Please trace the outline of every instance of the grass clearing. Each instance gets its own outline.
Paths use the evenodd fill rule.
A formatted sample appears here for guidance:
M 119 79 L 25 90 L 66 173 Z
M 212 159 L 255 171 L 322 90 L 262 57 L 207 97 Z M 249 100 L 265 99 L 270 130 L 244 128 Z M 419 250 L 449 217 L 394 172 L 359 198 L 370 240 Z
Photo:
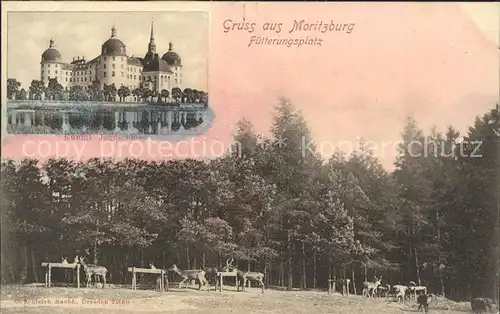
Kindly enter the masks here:
M 226 286 L 226 290 L 219 292 L 205 290 L 201 291 L 191 288 L 185 290 L 172 288 L 168 291 L 160 292 L 149 290 L 132 290 L 125 287 L 111 286 L 105 289 L 56 287 L 48 288 L 38 285 L 9 285 L 1 287 L 1 305 L 2 313 L 104 313 L 182 313 L 222 314 L 227 313 L 313 313 L 317 314 L 326 313 L 364 313 L 369 314 L 384 313 L 388 314 L 417 312 L 417 304 L 408 302 L 404 304 L 394 302 L 389 298 L 365 299 L 360 296 L 352 296 L 345 298 L 338 294 L 330 295 L 323 291 L 287 291 L 268 289 L 262 294 L 260 288 L 251 288 L 244 292 L 236 292 L 232 286 Z M 469 311 L 470 307 L 468 302 L 458 303 L 441 298 L 431 302 L 430 313 L 443 314 L 457 314 Z

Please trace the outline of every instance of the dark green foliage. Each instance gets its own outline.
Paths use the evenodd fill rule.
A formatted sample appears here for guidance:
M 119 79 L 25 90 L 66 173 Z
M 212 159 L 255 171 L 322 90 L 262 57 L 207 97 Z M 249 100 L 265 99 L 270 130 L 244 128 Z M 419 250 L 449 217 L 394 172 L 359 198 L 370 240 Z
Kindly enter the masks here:
M 88 260 L 109 267 L 115 281 L 125 281 L 125 266 L 146 266 L 149 261 L 160 267 L 167 267 L 174 263 L 184 269 L 223 265 L 226 259 L 232 257 L 240 268 L 264 272 L 266 284 L 293 287 L 325 287 L 328 278 L 348 276 L 355 282 L 359 293 L 362 282 L 375 274 L 384 276 L 384 283 L 394 284 L 415 281 L 427 286 L 431 292 L 442 293 L 457 299 L 495 295 L 494 273 L 498 271 L 498 185 L 496 179 L 499 162 L 500 139 L 490 126 L 497 112 L 493 111 L 477 121 L 470 129 L 465 143 L 456 145 L 458 134 L 451 126 L 444 136 L 433 130 L 427 137 L 412 118 L 407 120 L 394 173 L 386 172 L 364 142 L 360 141 L 357 149 L 348 156 L 339 151 L 326 162 L 315 153 L 309 130 L 300 113 L 286 99 L 278 103 L 270 139 L 254 134 L 250 121 L 242 120 L 237 126 L 234 144 L 226 156 L 207 162 L 192 159 L 161 162 L 134 160 L 115 161 L 95 159 L 80 163 L 54 158 L 40 166 L 35 160 L 2 161 L 2 277 L 5 282 L 40 280 L 40 261 L 58 261 L 63 256 L 88 255 Z M 203 96 L 197 90 L 171 90 L 175 99 L 186 97 L 194 101 Z M 106 86 L 104 98 L 114 97 L 113 86 Z M 111 127 L 104 116 L 97 122 L 107 128 Z M 152 96 L 135 89 L 134 94 L 144 98 Z M 473 158 L 474 141 L 482 141 Z M 126 92 L 123 88 L 119 95 L 123 99 Z M 55 117 L 43 117 L 57 123 Z M 461 149 L 469 155 L 459 155 Z

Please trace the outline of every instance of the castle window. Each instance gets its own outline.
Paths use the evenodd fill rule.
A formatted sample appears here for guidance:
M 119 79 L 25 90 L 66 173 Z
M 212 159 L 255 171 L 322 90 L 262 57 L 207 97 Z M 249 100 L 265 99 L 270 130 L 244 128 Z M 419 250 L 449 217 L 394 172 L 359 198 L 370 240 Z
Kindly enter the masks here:
M 136 75 L 134 75 L 134 80 L 136 80 Z
M 68 82 L 68 78 L 66 76 L 65 81 Z
M 124 67 L 124 65 L 122 63 L 121 66 L 122 70 Z
M 50 74 L 50 70 L 48 70 L 48 74 Z
M 106 77 L 106 72 L 103 72 L 103 77 Z
M 70 82 L 73 82 L 73 80 L 74 79 L 70 78 Z
M 44 70 L 42 70 L 41 72 L 42 76 L 44 74 Z
M 178 80 L 176 78 L 175 81 L 176 85 L 178 82 Z
M 121 76 L 124 77 L 124 72 L 121 72 Z
M 55 74 L 58 74 L 58 72 L 59 71 L 55 70 Z
M 48 67 L 50 67 L 50 64 L 48 64 Z
M 115 61 L 115 57 L 112 57 L 112 60 Z
M 115 64 L 113 62 L 112 67 L 114 70 L 115 68 Z
M 106 69 L 106 65 L 105 63 L 103 68 Z
M 112 71 L 112 77 L 115 77 L 115 71 Z
M 106 57 L 103 57 L 103 60 L 106 61 Z
M 55 65 L 56 69 L 58 65 L 56 63 Z
M 92 71 L 90 71 L 90 75 L 92 75 Z
M 86 83 L 87 79 L 85 76 L 85 81 Z

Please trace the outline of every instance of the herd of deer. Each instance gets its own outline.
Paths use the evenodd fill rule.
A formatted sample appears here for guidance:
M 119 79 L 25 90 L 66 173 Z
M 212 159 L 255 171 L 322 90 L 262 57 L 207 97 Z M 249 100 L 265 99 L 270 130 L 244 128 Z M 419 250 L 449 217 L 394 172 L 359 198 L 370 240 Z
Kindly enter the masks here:
M 397 285 L 391 286 L 387 284 L 382 284 L 382 277 L 378 277 L 374 276 L 374 282 L 366 281 L 363 284 L 363 296 L 368 297 L 372 297 L 379 296 L 383 297 L 392 296 L 398 298 L 399 301 L 410 299 L 417 300 L 417 295 L 427 295 L 427 288 L 424 286 L 417 286 L 415 282 L 411 281 L 409 283 L 407 286 L 403 285 Z
M 216 291 L 221 284 L 222 277 L 218 275 L 222 272 L 234 272 L 238 280 L 237 290 L 238 292 L 241 285 L 242 292 L 249 281 L 253 281 L 259 283 L 264 294 L 264 274 L 259 272 L 243 271 L 234 266 L 234 258 L 226 259 L 226 265 L 219 271 L 216 267 L 194 270 L 181 270 L 175 264 L 167 271 L 172 271 L 178 274 L 182 279 L 179 285 L 179 290 L 186 281 L 197 281 L 199 286 L 198 290 L 201 290 L 203 286 L 207 286 L 207 290 L 210 291 L 210 285 L 214 286 Z M 434 295 L 428 294 L 426 286 L 419 286 L 411 280 L 408 285 L 397 285 L 391 286 L 387 284 L 382 284 L 382 277 L 378 277 L 374 276 L 374 282 L 364 281 L 362 295 L 368 298 L 394 296 L 401 302 L 405 300 L 412 299 L 419 304 L 418 311 L 422 310 L 427 314 L 429 305 Z M 87 287 L 91 287 L 92 276 L 96 277 L 96 283 L 100 282 L 99 278 L 102 277 L 103 283 L 102 288 L 104 288 L 106 283 L 107 268 L 102 266 L 94 265 L 86 263 L 84 257 L 75 256 L 74 263 L 80 263 L 84 269 L 87 281 Z M 491 299 L 485 298 L 477 298 L 471 301 L 472 313 L 488 313 L 494 311 L 494 303 Z M 156 283 L 158 290 L 162 280 L 159 278 Z M 157 268 L 150 262 L 151 269 Z M 67 263 L 67 259 L 63 259 L 61 263 Z M 345 292 L 345 284 L 343 284 L 343 295 Z M 349 283 L 346 286 L 348 292 Z
M 434 296 L 432 293 L 428 295 L 426 286 L 417 286 L 415 282 L 410 281 L 408 285 L 397 285 L 391 286 L 387 284 L 381 285 L 382 277 L 378 277 L 374 276 L 374 282 L 365 281 L 363 285 L 363 296 L 367 297 L 382 296 L 392 296 L 397 298 L 401 302 L 405 300 L 412 299 L 419 304 L 418 311 L 422 310 L 426 313 L 428 312 L 429 306 Z M 495 303 L 490 298 L 474 298 L 471 302 L 472 313 L 476 314 L 483 313 L 494 313 Z
M 211 283 L 216 289 L 220 286 L 222 277 L 219 276 L 220 272 L 217 268 L 213 267 L 204 269 L 190 270 L 180 270 L 175 264 L 167 271 L 172 271 L 178 274 L 182 279 L 179 285 L 179 289 L 187 281 L 196 280 L 199 286 L 199 290 L 201 290 L 203 286 L 207 286 L 209 291 Z M 223 272 L 234 272 L 238 280 L 239 284 L 237 288 L 238 292 L 241 285 L 243 291 L 248 282 L 253 281 L 259 283 L 262 289 L 262 293 L 264 293 L 264 274 L 259 272 L 242 271 L 233 265 L 235 259 L 231 258 L 226 261 L 226 265 L 220 270 Z M 106 284 L 106 275 L 108 271 L 106 267 L 86 263 L 84 257 L 75 256 L 74 263 L 80 263 L 84 269 L 87 281 L 87 287 L 91 287 L 92 277 L 93 275 L 96 279 L 96 283 L 100 283 L 100 277 L 103 281 L 102 288 L 104 288 Z M 158 278 L 156 283 L 158 288 L 161 282 L 161 278 Z M 67 259 L 63 258 L 61 263 L 68 263 Z M 149 264 L 152 269 L 156 269 L 157 268 L 151 263 Z
M 239 291 L 240 285 L 243 291 L 248 282 L 253 281 L 259 283 L 264 294 L 264 274 L 260 272 L 243 271 L 234 266 L 234 259 L 232 258 L 226 260 L 226 264 L 220 271 L 215 267 L 206 268 L 205 270 L 180 270 L 175 264 L 167 270 L 176 272 L 183 279 L 179 284 L 179 290 L 184 282 L 193 280 L 197 281 L 199 286 L 199 290 L 201 290 L 203 286 L 207 286 L 207 289 L 210 290 L 210 285 L 214 286 L 216 291 L 221 284 L 222 277 L 218 276 L 222 272 L 234 272 L 238 280 L 237 290 Z

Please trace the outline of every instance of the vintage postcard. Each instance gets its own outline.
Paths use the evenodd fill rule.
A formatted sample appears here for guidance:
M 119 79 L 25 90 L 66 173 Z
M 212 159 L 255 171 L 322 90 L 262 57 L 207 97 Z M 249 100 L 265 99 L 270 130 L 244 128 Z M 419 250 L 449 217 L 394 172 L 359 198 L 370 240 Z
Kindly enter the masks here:
M 7 18 L 7 52 L 13 57 L 8 60 L 7 77 L 7 134 L 64 134 L 68 140 L 91 140 L 93 136 L 102 139 L 117 138 L 132 139 L 162 137 L 172 139 L 200 134 L 210 127 L 213 118 L 208 106 L 208 11 L 118 12 L 54 12 L 9 12 Z M 26 29 L 27 20 L 39 34 L 28 37 L 27 41 L 17 40 Z M 50 31 L 41 25 L 50 25 Z M 34 72 L 40 73 L 37 77 L 33 77 Z
M 500 7 L 498 3 L 295 2 L 49 2 L 2 2 L 1 157 L 1 267 L 0 306 L 2 313 L 368 313 L 428 312 L 437 314 L 498 313 L 500 274 Z

